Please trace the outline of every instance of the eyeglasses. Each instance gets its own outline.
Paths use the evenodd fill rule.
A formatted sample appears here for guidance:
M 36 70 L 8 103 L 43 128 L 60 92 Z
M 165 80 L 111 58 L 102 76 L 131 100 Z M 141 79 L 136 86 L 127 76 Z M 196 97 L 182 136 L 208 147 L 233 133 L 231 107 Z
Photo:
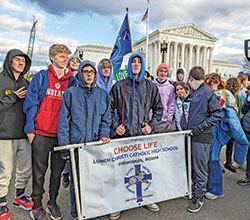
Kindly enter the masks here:
M 82 73 L 86 74 L 90 74 L 88 73 L 92 74 L 90 75 L 95 74 L 95 71 L 93 70 L 88 71 L 90 70 L 83 70 Z

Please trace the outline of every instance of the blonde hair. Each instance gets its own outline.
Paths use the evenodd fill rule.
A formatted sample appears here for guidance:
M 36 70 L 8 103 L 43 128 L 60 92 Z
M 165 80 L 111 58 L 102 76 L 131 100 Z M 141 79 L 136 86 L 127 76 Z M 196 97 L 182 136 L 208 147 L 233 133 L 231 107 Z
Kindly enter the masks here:
M 62 44 L 53 44 L 49 49 L 49 55 L 55 56 L 59 53 L 64 53 L 69 55 L 70 53 L 71 55 L 71 51 L 66 45 Z
M 248 80 L 248 76 L 243 74 L 241 74 L 237 76 L 237 78 L 242 85 L 243 81 Z
M 101 63 L 100 66 L 102 68 L 106 68 L 104 67 L 110 68 L 111 67 L 111 63 L 108 59 L 104 59 Z

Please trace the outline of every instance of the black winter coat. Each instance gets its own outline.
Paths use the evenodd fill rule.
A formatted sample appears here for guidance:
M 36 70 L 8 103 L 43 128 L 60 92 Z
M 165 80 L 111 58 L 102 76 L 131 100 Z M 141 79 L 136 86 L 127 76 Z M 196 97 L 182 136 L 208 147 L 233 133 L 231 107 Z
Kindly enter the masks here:
M 125 103 L 124 124 L 126 132 L 123 137 L 137 136 L 142 135 L 142 123 L 147 122 L 153 131 L 159 123 L 162 117 L 163 109 L 159 92 L 157 86 L 150 81 L 143 78 L 140 82 L 135 82 L 135 94 L 133 94 L 133 80 L 127 77 L 126 81 L 125 96 Z M 122 124 L 122 113 L 123 99 L 124 79 L 115 84 L 112 88 L 110 92 L 111 98 L 111 109 L 112 125 L 112 129 L 115 131 L 120 124 Z M 149 113 L 152 109 L 152 117 L 153 118 L 149 119 Z
M 26 119 L 22 109 L 23 105 L 24 99 L 20 99 L 16 96 L 14 92 L 20 88 L 25 86 L 26 90 L 29 84 L 27 80 L 23 78 L 28 71 L 31 65 L 31 61 L 29 57 L 21 51 L 16 49 L 13 49 L 8 52 L 3 66 L 4 70 L 0 74 L 0 140 L 11 139 L 18 139 L 26 137 L 24 131 L 24 127 Z M 26 65 L 23 72 L 19 76 L 18 80 L 15 80 L 14 75 L 12 69 L 12 63 L 11 65 L 12 59 L 16 56 L 24 56 L 26 60 Z

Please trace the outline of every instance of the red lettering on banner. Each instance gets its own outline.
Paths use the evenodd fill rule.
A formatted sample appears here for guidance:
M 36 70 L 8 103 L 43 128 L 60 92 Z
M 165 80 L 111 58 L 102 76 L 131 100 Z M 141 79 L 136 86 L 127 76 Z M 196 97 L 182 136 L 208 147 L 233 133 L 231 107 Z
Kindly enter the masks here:
M 154 142 L 154 148 L 155 148 L 159 147 L 157 146 L 158 142 L 156 142 L 158 141 Z
M 133 144 L 131 144 L 127 146 L 127 145 L 119 147 L 116 147 L 114 150 L 114 154 L 117 155 L 123 153 L 135 151 L 138 151 L 144 149 L 157 148 L 158 146 L 157 147 L 158 142 L 157 141 L 155 142 L 151 142 L 140 144 L 142 143 L 138 144 L 131 145 Z M 143 145 L 143 149 L 142 147 Z
M 144 143 L 144 149 L 150 149 L 154 144 L 154 142 L 147 142 L 149 143 Z

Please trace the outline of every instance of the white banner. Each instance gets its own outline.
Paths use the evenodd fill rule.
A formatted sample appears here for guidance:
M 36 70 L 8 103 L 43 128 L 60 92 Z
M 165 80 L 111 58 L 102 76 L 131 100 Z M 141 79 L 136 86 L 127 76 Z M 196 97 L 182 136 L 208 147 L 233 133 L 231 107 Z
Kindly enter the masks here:
M 185 151 L 185 133 L 176 132 L 170 133 L 119 139 L 112 140 L 109 144 L 94 146 L 85 146 L 79 149 L 80 185 L 81 193 L 82 215 L 84 219 L 91 218 L 115 212 L 162 201 L 180 197 L 188 195 L 187 173 Z

